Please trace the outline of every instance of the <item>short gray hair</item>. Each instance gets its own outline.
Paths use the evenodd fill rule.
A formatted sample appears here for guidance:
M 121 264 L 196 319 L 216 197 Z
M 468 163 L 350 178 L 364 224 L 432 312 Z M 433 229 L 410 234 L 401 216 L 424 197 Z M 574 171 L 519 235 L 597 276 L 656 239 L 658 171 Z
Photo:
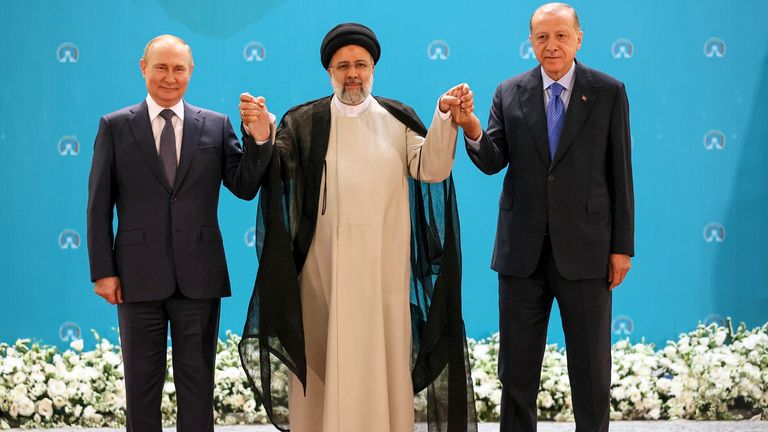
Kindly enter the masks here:
M 581 28 L 578 16 L 574 8 L 568 4 L 556 2 L 548 3 L 541 6 L 535 10 L 531 16 L 529 23 L 529 31 L 532 31 L 532 23 L 533 17 L 540 13 L 555 13 L 564 10 L 566 10 L 571 13 L 573 18 L 576 30 L 580 31 Z
M 164 34 L 155 37 L 148 42 L 145 46 L 143 53 L 143 58 L 146 60 L 149 51 L 152 46 L 156 43 L 162 41 L 171 41 L 175 43 L 179 44 L 185 47 L 188 52 L 191 65 L 195 65 L 194 64 L 191 47 L 182 39 L 174 35 L 168 34 Z

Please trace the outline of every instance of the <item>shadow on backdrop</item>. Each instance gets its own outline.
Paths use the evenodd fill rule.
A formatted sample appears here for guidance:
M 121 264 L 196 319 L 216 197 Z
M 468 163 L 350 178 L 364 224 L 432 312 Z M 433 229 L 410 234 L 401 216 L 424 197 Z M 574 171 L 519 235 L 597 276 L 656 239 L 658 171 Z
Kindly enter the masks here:
M 743 321 L 750 327 L 762 325 L 768 320 L 768 207 L 768 102 L 768 82 L 764 79 L 758 79 L 751 116 L 747 122 L 744 136 L 740 143 L 743 147 L 739 152 L 740 158 L 735 166 L 733 187 L 722 223 L 725 230 L 725 237 L 718 247 L 713 268 L 714 308 L 723 317 L 732 316 L 735 325 Z M 768 77 L 768 52 L 764 57 L 758 77 Z
M 217 7 L 212 7 L 210 0 L 157 0 L 158 4 L 164 9 L 168 17 L 187 25 L 193 33 L 215 37 L 229 37 L 248 27 L 258 20 L 269 14 L 277 6 L 284 2 L 283 0 L 234 0 L 222 3 Z M 236 14 L 232 14 L 233 9 L 240 12 Z

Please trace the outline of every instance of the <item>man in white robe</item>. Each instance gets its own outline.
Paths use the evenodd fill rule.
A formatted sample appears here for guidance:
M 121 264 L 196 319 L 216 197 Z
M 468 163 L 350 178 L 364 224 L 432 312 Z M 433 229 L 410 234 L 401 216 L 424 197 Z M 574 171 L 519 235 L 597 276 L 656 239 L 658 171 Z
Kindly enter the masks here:
M 306 376 L 290 374 L 290 426 L 293 431 L 336 431 L 406 432 L 414 429 L 414 385 L 412 381 L 411 252 L 411 207 L 409 195 L 409 177 L 427 183 L 442 182 L 449 178 L 453 164 L 458 127 L 473 110 L 473 96 L 466 83 L 456 86 L 440 97 L 428 132 L 414 130 L 397 117 L 415 116 L 410 108 L 398 102 L 371 96 L 374 71 L 381 49 L 373 31 L 358 24 L 341 24 L 329 32 L 320 49 L 335 95 L 295 107 L 286 114 L 274 138 L 264 99 L 242 94 L 240 109 L 247 140 L 276 147 L 282 177 L 290 183 L 306 183 L 305 187 L 297 186 L 294 193 L 306 201 L 302 208 L 290 208 L 290 214 L 313 215 L 315 220 L 307 223 L 312 240 L 301 245 L 301 228 L 293 237 L 299 283 L 306 363 Z M 312 176 L 314 171 L 320 182 L 300 179 Z M 312 121 L 311 130 L 303 140 L 302 133 Z

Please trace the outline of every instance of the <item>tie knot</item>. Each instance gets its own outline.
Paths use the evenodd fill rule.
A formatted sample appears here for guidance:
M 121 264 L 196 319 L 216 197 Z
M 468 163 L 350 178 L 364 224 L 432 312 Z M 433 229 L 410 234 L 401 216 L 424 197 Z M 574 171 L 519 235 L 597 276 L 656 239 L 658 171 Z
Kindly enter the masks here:
M 165 109 L 161 111 L 159 115 L 167 121 L 171 121 L 171 120 L 175 114 L 173 110 L 169 109 Z
M 553 97 L 559 97 L 559 96 L 564 89 L 564 86 L 563 86 L 557 82 L 553 82 L 550 86 L 550 90 Z

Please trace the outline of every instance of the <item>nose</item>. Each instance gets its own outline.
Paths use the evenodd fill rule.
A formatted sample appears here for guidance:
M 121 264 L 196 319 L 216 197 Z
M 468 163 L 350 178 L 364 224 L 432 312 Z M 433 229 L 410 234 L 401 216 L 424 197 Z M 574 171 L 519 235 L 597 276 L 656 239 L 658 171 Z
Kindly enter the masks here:
M 173 83 L 174 81 L 173 72 L 171 71 L 167 71 L 163 74 L 162 81 L 168 83 Z

